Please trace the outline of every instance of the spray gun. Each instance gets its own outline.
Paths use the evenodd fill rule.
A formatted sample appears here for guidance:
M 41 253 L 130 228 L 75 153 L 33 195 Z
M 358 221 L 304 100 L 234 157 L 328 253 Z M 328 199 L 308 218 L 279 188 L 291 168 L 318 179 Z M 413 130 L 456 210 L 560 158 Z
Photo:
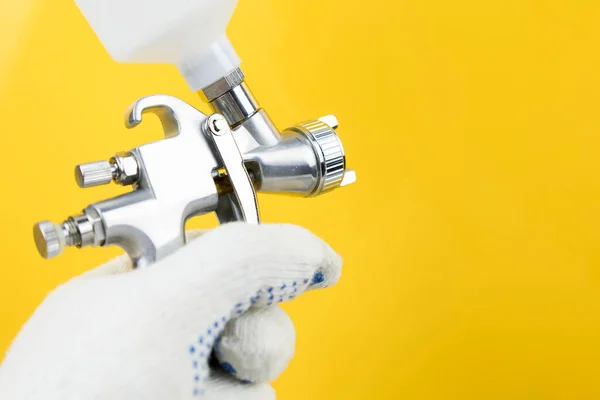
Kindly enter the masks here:
M 112 57 L 119 62 L 175 64 L 192 90 L 197 91 L 215 112 L 207 116 L 182 100 L 168 95 L 154 95 L 138 99 L 126 112 L 125 123 L 129 129 L 139 125 L 146 113 L 153 113 L 160 119 L 166 138 L 116 154 L 108 160 L 78 165 L 75 169 L 76 181 L 81 188 L 113 183 L 132 187 L 131 192 L 87 206 L 81 214 L 69 217 L 61 224 L 44 221 L 34 225 L 34 236 L 39 253 L 46 258 L 58 256 L 67 246 L 120 246 L 128 253 L 135 267 L 147 266 L 166 256 L 185 244 L 185 222 L 195 216 L 215 212 L 221 224 L 236 221 L 260 223 L 256 192 L 281 193 L 312 197 L 352 183 L 357 179 L 353 170 L 347 170 L 343 145 L 336 133 L 338 122 L 332 115 L 295 125 L 281 132 L 275 126 L 256 100 L 244 80 L 239 58 L 224 32 L 238 0 L 75 0 L 78 6 Z

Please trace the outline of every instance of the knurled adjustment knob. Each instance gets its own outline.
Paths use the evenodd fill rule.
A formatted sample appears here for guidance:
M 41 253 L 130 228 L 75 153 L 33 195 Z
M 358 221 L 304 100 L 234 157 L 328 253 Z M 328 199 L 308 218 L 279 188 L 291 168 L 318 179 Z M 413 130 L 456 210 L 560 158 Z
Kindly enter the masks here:
M 319 173 L 320 171 L 319 183 L 311 195 L 314 196 L 330 191 L 340 186 L 344 178 L 346 167 L 346 163 L 344 150 L 341 141 L 335 131 L 337 124 L 337 119 L 331 115 L 319 119 L 315 121 L 309 121 L 298 124 L 290 129 L 301 133 L 312 143 L 319 165 Z
M 43 221 L 34 225 L 34 237 L 37 248 L 41 256 L 47 259 L 60 255 L 66 246 L 66 240 L 62 230 L 62 226 L 58 224 L 47 221 Z
M 77 165 L 75 169 L 75 177 L 79 187 L 84 188 L 108 184 L 112 182 L 115 170 L 115 168 L 109 161 L 96 161 L 98 162 L 93 162 Z

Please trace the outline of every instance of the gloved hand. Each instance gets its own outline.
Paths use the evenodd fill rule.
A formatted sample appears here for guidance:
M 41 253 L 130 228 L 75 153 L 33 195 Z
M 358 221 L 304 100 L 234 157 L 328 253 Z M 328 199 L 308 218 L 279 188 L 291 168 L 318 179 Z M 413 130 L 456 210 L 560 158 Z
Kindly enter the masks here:
M 290 319 L 276 304 L 293 298 L 310 289 L 325 287 L 338 281 L 341 271 L 341 260 L 329 246 L 308 231 L 291 225 L 250 225 L 235 223 L 219 227 L 194 240 L 172 255 L 145 269 L 132 270 L 125 256 L 70 281 L 49 294 L 13 342 L 0 369 L 0 399 L 90 400 L 97 399 L 156 400 L 197 398 L 226 400 L 273 399 L 275 395 L 268 382 L 281 373 L 293 355 L 295 332 Z M 207 365 L 213 348 L 222 372 Z

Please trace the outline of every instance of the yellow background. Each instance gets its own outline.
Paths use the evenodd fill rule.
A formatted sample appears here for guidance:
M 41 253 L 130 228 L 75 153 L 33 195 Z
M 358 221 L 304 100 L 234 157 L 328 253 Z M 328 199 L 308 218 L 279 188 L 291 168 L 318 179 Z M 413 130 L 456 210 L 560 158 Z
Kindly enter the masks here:
M 228 30 L 255 94 L 280 128 L 328 113 L 337 114 L 350 165 L 358 171 L 358 184 L 314 200 L 261 196 L 264 221 L 301 223 L 325 239 L 346 258 L 341 285 L 300 299 L 285 307 L 296 321 L 298 336 L 297 354 L 288 371 L 275 383 L 280 399 L 554 399 L 600 399 L 600 258 L 598 230 L 600 223 L 600 23 L 600 7 L 596 1 L 511 0 L 297 1 L 242 0 Z M 158 122 L 127 132 L 121 119 L 126 106 L 138 97 L 155 93 L 170 93 L 207 110 L 171 66 L 118 65 L 109 58 L 71 0 L 2 0 L 0 10 L 0 102 L 2 163 L 0 297 L 0 355 L 49 289 L 119 253 L 116 249 L 69 250 L 59 259 L 43 262 L 34 248 L 30 226 L 40 219 L 61 220 L 91 202 L 121 192 L 119 187 L 78 190 L 73 179 L 74 164 L 99 159 L 161 136 Z M 214 217 L 193 222 L 198 226 L 211 226 Z

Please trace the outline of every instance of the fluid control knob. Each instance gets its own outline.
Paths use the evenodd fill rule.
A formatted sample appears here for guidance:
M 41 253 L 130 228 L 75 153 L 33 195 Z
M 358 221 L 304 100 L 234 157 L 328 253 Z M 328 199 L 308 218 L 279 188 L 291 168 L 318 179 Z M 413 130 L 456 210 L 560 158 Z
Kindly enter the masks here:
M 77 183 L 81 188 L 85 188 L 108 184 L 112 182 L 125 186 L 135 184 L 139 178 L 139 166 L 134 156 L 128 152 L 119 152 L 108 161 L 98 161 L 77 165 L 75 169 L 75 176 Z
M 47 259 L 60 255 L 66 246 L 66 240 L 62 230 L 62 226 L 58 224 L 47 221 L 43 221 L 34 225 L 34 237 L 37 248 L 41 256 Z
M 96 161 L 98 162 L 93 162 L 77 165 L 75 169 L 75 175 L 77 183 L 81 188 L 85 188 L 108 184 L 112 182 L 115 170 L 115 166 L 107 161 Z

